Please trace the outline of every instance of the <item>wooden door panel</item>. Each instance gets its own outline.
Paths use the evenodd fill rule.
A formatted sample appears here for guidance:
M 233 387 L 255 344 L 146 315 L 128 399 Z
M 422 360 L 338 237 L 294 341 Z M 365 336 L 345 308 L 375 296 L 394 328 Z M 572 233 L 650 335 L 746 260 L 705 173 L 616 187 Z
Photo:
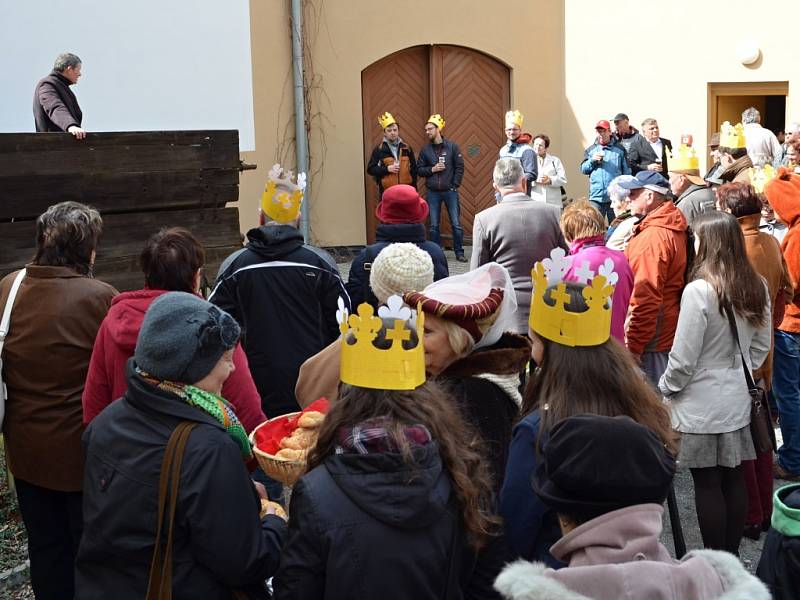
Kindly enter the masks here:
M 441 67 L 442 92 L 441 111 L 447 122 L 446 134 L 460 145 L 465 163 L 465 176 L 460 190 L 461 212 L 461 223 L 466 235 L 471 235 L 473 219 L 476 213 L 492 205 L 495 201 L 491 183 L 491 176 L 500 146 L 504 143 L 503 122 L 504 114 L 509 106 L 509 71 L 504 65 L 485 55 L 470 49 L 452 46 L 441 46 L 437 49 L 442 52 Z
M 441 113 L 446 120 L 445 135 L 460 146 L 465 163 L 465 175 L 460 189 L 461 223 L 467 238 L 471 237 L 474 215 L 495 202 L 490 180 L 499 148 L 504 142 L 503 117 L 510 104 L 510 73 L 506 66 L 479 52 L 458 46 L 419 46 L 404 50 L 378 61 L 362 72 L 362 97 L 365 168 L 373 148 L 381 141 L 383 134 L 376 122 L 378 115 L 385 111 L 391 112 L 400 124 L 402 138 L 414 149 L 416 157 L 426 141 L 423 126 L 431 113 Z M 377 186 L 372 178 L 365 174 L 365 199 L 368 243 L 372 243 L 377 222 L 374 212 L 378 197 Z M 441 227 L 443 240 L 448 246 L 452 236 L 446 209 L 442 206 Z M 424 180 L 420 177 L 419 188 L 425 192 Z
M 374 213 L 378 198 L 378 188 L 373 178 L 366 174 L 366 165 L 373 149 L 383 138 L 383 132 L 376 120 L 379 115 L 388 110 L 399 123 L 401 137 L 413 150 L 416 157 L 424 142 L 424 124 L 429 115 L 429 70 L 428 47 L 418 46 L 396 53 L 372 65 L 362 72 L 362 98 L 364 146 L 365 197 L 368 243 L 374 242 L 375 229 L 378 223 Z

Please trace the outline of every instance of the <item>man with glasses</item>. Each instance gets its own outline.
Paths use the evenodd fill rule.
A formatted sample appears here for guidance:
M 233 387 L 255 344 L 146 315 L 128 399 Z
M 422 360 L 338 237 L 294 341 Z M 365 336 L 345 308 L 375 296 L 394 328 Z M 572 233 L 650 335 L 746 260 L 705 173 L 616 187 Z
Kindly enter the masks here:
M 530 144 L 532 140 L 531 135 L 522 132 L 524 117 L 518 110 L 507 111 L 505 118 L 505 132 L 508 142 L 500 148 L 498 158 L 515 158 L 519 160 L 525 173 L 527 184 L 526 194 L 530 195 L 532 187 L 538 176 L 537 160 L 533 149 Z
M 581 165 L 581 172 L 589 177 L 589 200 L 607 220 L 610 224 L 615 217 L 607 189 L 610 182 L 620 175 L 630 175 L 631 171 L 627 161 L 625 148 L 612 138 L 609 120 L 599 120 L 596 125 L 595 130 L 597 134 L 596 141 L 585 150 L 584 159 Z
M 441 246 L 440 225 L 440 216 L 442 202 L 446 206 L 451 225 L 453 237 L 453 249 L 458 262 L 467 262 L 463 247 L 463 229 L 460 223 L 459 190 L 464 171 L 464 161 L 458 145 L 450 139 L 445 139 L 441 133 L 446 123 L 440 114 L 433 114 L 425 124 L 425 133 L 430 142 L 422 148 L 417 165 L 417 171 L 419 175 L 426 178 L 427 200 L 430 211 L 430 240 Z

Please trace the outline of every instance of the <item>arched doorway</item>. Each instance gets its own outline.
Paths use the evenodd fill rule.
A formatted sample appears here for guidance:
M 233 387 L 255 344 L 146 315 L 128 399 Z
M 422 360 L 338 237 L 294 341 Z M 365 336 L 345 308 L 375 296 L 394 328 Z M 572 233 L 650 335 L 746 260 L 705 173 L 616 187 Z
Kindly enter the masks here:
M 466 237 L 470 239 L 474 214 L 495 203 L 490 182 L 499 147 L 504 143 L 503 117 L 510 104 L 510 72 L 507 66 L 484 54 L 468 48 L 442 45 L 412 47 L 395 53 L 372 64 L 362 72 L 362 100 L 365 166 L 373 149 L 383 138 L 376 117 L 385 111 L 391 112 L 400 124 L 401 136 L 417 155 L 426 142 L 423 127 L 431 113 L 441 113 L 446 121 L 445 135 L 459 144 L 465 161 L 465 175 L 460 191 L 461 221 Z M 374 180 L 365 173 L 365 199 L 368 241 L 372 243 L 377 223 L 374 214 L 378 192 Z M 442 216 L 442 237 L 445 244 L 451 241 L 449 222 L 443 207 Z M 419 189 L 424 193 L 424 179 L 420 178 Z

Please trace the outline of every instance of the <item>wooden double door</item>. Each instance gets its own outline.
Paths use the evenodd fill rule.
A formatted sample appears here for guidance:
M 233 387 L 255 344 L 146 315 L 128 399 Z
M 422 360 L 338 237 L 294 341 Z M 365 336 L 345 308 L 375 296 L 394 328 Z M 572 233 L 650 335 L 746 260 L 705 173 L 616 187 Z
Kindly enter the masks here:
M 428 141 L 424 132 L 425 123 L 431 114 L 440 112 L 447 123 L 442 133 L 459 145 L 465 162 L 464 178 L 460 189 L 461 221 L 468 242 L 471 235 L 474 215 L 495 203 L 491 184 L 492 172 L 500 146 L 506 141 L 503 130 L 504 114 L 510 107 L 510 73 L 508 67 L 487 55 L 464 47 L 440 45 L 410 47 L 377 61 L 362 72 L 362 99 L 365 167 L 373 149 L 384 139 L 376 118 L 387 110 L 398 120 L 402 139 L 412 147 L 416 156 Z M 374 212 L 378 199 L 377 184 L 365 171 L 365 200 L 368 242 L 373 243 L 377 221 Z M 440 224 L 444 243 L 449 244 L 452 238 L 446 209 L 443 205 Z M 425 195 L 425 181 L 419 177 L 418 188 Z

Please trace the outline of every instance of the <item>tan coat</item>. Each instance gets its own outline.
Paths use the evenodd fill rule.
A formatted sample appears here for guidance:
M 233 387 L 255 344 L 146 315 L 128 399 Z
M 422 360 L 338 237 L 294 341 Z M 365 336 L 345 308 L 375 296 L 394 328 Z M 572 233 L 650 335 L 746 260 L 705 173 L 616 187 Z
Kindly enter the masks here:
M 52 490 L 73 492 L 82 490 L 83 464 L 81 441 L 83 426 L 81 397 L 96 334 L 117 290 L 105 283 L 82 275 L 67 267 L 28 266 L 13 307 L 9 332 L 3 351 L 3 376 L 8 392 L 3 430 L 8 463 L 13 474 L 21 480 Z M 16 271 L 0 281 L 0 306 L 4 308 Z
M 785 292 L 783 298 L 787 300 L 793 298 L 793 289 L 786 264 L 777 241 L 774 237 L 759 230 L 760 214 L 743 216 L 738 219 L 745 238 L 746 253 L 751 263 L 756 270 L 767 282 L 772 310 L 774 312 L 783 309 L 776 306 L 780 290 Z M 761 368 L 757 369 L 754 374 L 756 379 L 762 378 L 767 389 L 771 387 L 773 352 L 771 348 L 768 356 Z

